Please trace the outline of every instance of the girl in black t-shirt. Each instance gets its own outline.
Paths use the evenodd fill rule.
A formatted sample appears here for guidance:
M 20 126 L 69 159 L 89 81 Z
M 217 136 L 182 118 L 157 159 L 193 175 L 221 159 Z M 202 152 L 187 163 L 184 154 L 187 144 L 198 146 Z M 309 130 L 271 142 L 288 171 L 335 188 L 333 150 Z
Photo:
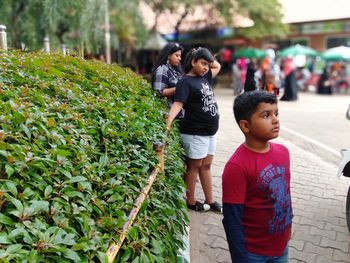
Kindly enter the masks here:
M 176 88 L 173 106 L 172 104 L 167 122 L 167 128 L 169 129 L 173 120 L 183 107 L 185 110 L 185 115 L 180 121 L 181 140 L 186 154 L 186 173 L 184 177 L 187 188 L 186 195 L 188 208 L 198 211 L 205 211 L 212 210 L 218 212 L 222 212 L 222 208 L 220 204 L 214 201 L 212 191 L 211 166 L 215 151 L 216 145 L 216 140 L 215 135 L 218 129 L 219 115 L 218 108 L 211 85 L 212 78 L 218 74 L 221 66 L 213 57 L 209 50 L 205 48 L 198 48 L 192 50 L 187 54 L 184 67 L 186 75 L 178 81 Z M 205 197 L 205 202 L 196 201 L 194 196 L 196 182 L 198 174 L 200 179 Z

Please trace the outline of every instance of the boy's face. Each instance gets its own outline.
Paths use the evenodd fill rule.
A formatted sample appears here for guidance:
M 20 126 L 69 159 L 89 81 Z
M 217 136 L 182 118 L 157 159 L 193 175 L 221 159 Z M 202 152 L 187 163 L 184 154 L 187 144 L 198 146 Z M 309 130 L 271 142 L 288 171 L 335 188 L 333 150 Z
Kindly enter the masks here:
M 251 117 L 250 121 L 246 122 L 247 133 L 252 137 L 259 141 L 267 141 L 278 137 L 280 126 L 278 116 L 278 109 L 277 104 L 264 103 L 260 103 L 255 111 Z

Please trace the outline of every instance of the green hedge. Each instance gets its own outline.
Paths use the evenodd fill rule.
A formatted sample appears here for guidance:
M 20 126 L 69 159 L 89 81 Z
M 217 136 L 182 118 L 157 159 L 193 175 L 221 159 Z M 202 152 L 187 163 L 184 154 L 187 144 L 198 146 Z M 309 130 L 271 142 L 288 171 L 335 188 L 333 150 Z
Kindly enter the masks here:
M 167 110 L 165 102 L 157 98 L 150 85 L 143 79 L 127 69 L 94 61 L 86 61 L 76 58 L 54 54 L 5 52 L 0 55 L 0 262 L 106 262 L 105 253 L 111 240 L 117 240 L 122 226 L 138 195 L 158 161 L 152 147 L 153 142 L 163 140 L 165 125 L 161 112 Z M 181 176 L 183 172 L 182 152 L 176 129 L 170 133 L 166 154 L 166 172 L 158 176 L 136 220 L 117 257 L 115 262 L 177 262 L 177 251 L 183 247 L 182 239 L 188 219 L 185 204 L 183 200 L 184 185 Z

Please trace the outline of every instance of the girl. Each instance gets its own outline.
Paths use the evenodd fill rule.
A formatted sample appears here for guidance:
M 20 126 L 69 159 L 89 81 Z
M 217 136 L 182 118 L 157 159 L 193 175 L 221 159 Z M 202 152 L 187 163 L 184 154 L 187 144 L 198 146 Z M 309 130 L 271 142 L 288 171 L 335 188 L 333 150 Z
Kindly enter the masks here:
M 198 211 L 207 211 L 210 209 L 217 212 L 222 212 L 222 206 L 213 200 L 211 174 L 210 168 L 212 163 L 216 145 L 216 140 L 215 135 L 218 129 L 219 115 L 218 108 L 211 85 L 212 78 L 218 74 L 221 66 L 213 57 L 208 49 L 200 47 L 192 50 L 187 54 L 184 67 L 186 75 L 177 83 L 173 106 L 172 104 L 167 121 L 167 128 L 169 129 L 173 120 L 182 109 L 185 108 L 185 115 L 180 121 L 181 140 L 186 154 L 186 173 L 184 177 L 187 189 L 186 194 L 187 204 L 188 208 Z M 205 202 L 196 201 L 194 195 L 197 176 L 198 173 L 205 197 Z
M 153 87 L 161 96 L 166 97 L 170 108 L 172 104 L 174 99 L 175 87 L 178 81 L 183 75 L 183 71 L 181 67 L 181 57 L 183 49 L 178 43 L 168 43 L 163 49 L 160 54 L 159 58 L 154 71 L 152 75 L 152 83 Z

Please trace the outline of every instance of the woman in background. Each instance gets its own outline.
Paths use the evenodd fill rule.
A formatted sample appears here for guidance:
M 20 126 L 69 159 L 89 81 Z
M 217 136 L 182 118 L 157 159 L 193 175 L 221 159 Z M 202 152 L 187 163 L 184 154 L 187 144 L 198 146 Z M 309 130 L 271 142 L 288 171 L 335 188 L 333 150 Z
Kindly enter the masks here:
M 158 61 L 152 74 L 152 86 L 162 97 L 166 97 L 170 108 L 173 104 L 177 81 L 181 79 L 184 74 L 181 65 L 181 56 L 184 48 L 177 43 L 168 43 L 163 49 L 160 53 Z M 180 113 L 179 118 L 184 114 Z

